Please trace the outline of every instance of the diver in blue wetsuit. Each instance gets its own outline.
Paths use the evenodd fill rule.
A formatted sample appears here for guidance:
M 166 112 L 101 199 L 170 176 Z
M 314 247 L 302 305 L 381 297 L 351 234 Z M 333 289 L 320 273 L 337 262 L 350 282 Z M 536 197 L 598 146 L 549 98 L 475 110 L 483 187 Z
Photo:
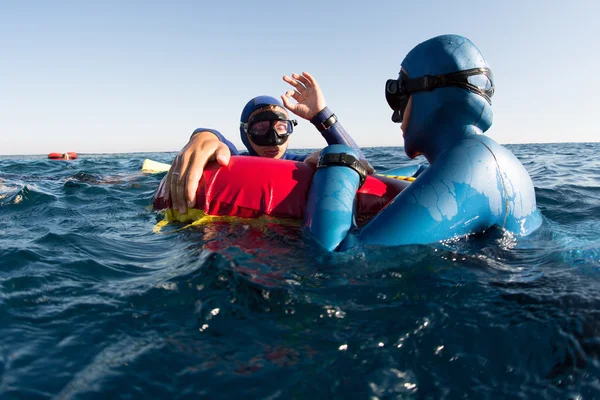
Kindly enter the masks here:
M 287 111 L 280 100 L 269 96 L 259 96 L 250 100 L 243 109 L 240 120 L 240 137 L 247 149 L 247 155 L 299 161 L 316 164 L 318 159 L 319 151 L 309 155 L 292 154 L 287 151 L 288 140 L 297 121 L 289 119 Z M 188 143 L 181 151 L 173 163 L 167 176 L 166 185 L 174 208 L 183 214 L 196 200 L 196 189 L 206 163 L 216 160 L 220 165 L 227 165 L 231 155 L 239 155 L 238 149 L 219 132 L 212 129 L 198 128 L 193 133 Z M 334 115 L 323 116 L 327 109 L 324 97 L 317 83 L 308 73 L 304 73 L 293 83 L 297 92 L 296 97 L 300 100 L 293 110 L 300 117 L 311 120 L 329 144 L 344 144 L 354 148 L 369 173 L 375 172 L 365 159 L 358 147 L 343 128 Z
M 393 111 L 392 121 L 401 124 L 406 154 L 412 158 L 423 154 L 430 165 L 413 183 L 393 200 L 372 220 L 359 230 L 353 227 L 353 203 L 356 190 L 365 174 L 356 163 L 357 154 L 350 148 L 336 145 L 323 149 L 309 197 L 304 225 L 327 250 L 344 250 L 358 243 L 389 246 L 408 244 L 425 244 L 483 232 L 491 228 L 499 228 L 516 235 L 527 235 L 539 227 L 543 221 L 537 207 L 533 183 L 525 168 L 512 153 L 483 134 L 492 124 L 491 100 L 494 90 L 492 73 L 477 47 L 467 38 L 456 35 L 442 35 L 423 42 L 410 51 L 403 61 L 398 79 L 389 79 L 386 84 L 386 98 Z

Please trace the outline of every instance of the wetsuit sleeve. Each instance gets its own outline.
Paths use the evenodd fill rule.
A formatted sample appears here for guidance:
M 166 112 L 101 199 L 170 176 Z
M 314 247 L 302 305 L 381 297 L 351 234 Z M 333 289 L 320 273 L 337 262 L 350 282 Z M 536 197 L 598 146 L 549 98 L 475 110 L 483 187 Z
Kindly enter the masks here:
M 357 151 L 360 159 L 366 159 L 359 147 L 345 130 L 333 112 L 327 107 L 326 107 L 315 115 L 310 121 L 321 133 L 329 145 L 336 144 L 342 144 L 351 147 Z
M 230 149 L 231 155 L 239 155 L 239 152 L 235 146 L 229 141 L 219 132 L 217 130 L 204 128 L 198 128 L 191 134 L 190 139 L 196 134 L 202 132 L 207 131 L 212 133 L 222 142 L 227 145 L 228 148 Z

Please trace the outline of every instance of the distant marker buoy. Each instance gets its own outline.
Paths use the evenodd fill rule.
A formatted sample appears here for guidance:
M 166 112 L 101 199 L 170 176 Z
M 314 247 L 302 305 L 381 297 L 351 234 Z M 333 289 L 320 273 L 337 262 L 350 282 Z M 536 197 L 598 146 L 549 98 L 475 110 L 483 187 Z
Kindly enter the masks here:
M 59 160 L 73 160 L 78 158 L 77 153 L 73 152 L 69 152 L 67 153 L 51 153 L 48 155 L 48 159 Z

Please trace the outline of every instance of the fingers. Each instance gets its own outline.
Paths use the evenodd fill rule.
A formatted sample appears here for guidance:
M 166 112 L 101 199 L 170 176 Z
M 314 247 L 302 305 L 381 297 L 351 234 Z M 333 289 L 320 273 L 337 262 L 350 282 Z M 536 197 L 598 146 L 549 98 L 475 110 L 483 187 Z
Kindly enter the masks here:
M 303 77 L 306 81 L 306 82 L 312 86 L 314 86 L 318 87 L 318 84 L 316 80 L 310 73 L 306 72 L 302 72 Z
M 196 150 L 193 154 L 192 159 L 187 169 L 185 179 L 185 196 L 187 208 L 192 208 L 196 206 L 197 196 L 197 189 L 203 173 L 204 168 L 209 161 L 216 160 L 221 166 L 225 166 L 229 164 L 231 153 L 227 145 L 217 140 L 211 140 L 204 146 Z
M 299 102 L 302 100 L 301 95 L 302 94 L 297 91 L 293 90 L 289 90 L 286 92 L 286 96 L 294 98 L 295 100 Z
M 292 97 L 300 102 L 305 98 L 311 97 L 314 89 L 318 90 L 318 85 L 316 88 L 306 77 L 293 73 L 291 78 L 287 76 L 284 76 L 283 80 L 296 88 L 295 93 Z
M 185 182 L 183 179 L 183 175 L 187 167 L 188 160 L 186 158 L 184 154 L 179 154 L 175 160 L 169 171 L 166 184 L 170 191 L 171 203 L 172 208 L 184 214 L 187 210 L 184 198 L 184 192 Z
M 288 93 L 289 91 L 282 95 L 281 94 L 281 98 L 284 105 L 287 109 L 292 110 L 293 110 L 294 104 L 289 100 Z
M 300 81 L 304 86 L 309 87 L 314 86 L 313 81 L 313 80 L 308 78 L 310 75 L 305 76 L 306 72 L 303 72 L 302 75 L 294 74 L 293 73 L 292 77 Z
M 301 76 L 298 76 L 300 75 L 293 73 L 291 79 L 288 75 L 283 77 L 284 81 L 295 87 L 298 92 L 300 92 L 305 89 L 306 89 L 304 84 L 297 79 Z
M 308 155 L 307 157 L 304 161 L 305 163 L 313 165 L 317 165 L 321 151 L 317 151 Z
M 287 90 L 282 97 L 283 102 L 286 108 L 298 116 L 305 119 L 309 120 L 326 106 L 324 98 L 319 88 L 311 83 L 315 80 L 309 74 L 306 76 L 298 74 L 294 73 L 290 76 L 283 76 L 283 80 L 293 86 L 295 89 Z M 296 104 L 291 103 L 291 99 L 296 100 Z
M 297 105 L 290 100 L 290 96 L 291 97 L 293 98 L 296 92 L 292 90 L 288 90 L 285 94 L 281 96 L 283 102 L 285 107 L 291 111 L 295 113 L 295 112 Z
M 193 208 L 196 204 L 196 194 L 198 186 L 199 181 L 202 176 L 204 167 L 206 162 L 202 163 L 201 157 L 194 157 L 187 171 L 185 178 L 185 198 L 186 210 L 183 212 L 187 212 L 187 208 Z
M 361 163 L 365 168 L 368 174 L 372 174 L 375 173 L 375 170 L 369 162 L 365 159 L 361 159 L 360 161 Z
M 186 172 L 187 168 L 183 167 L 180 172 L 175 172 L 174 174 L 176 179 L 173 180 L 172 189 L 172 197 L 174 193 L 174 200 L 175 204 L 174 206 L 180 213 L 185 214 L 187 211 L 187 205 L 185 199 L 185 180 Z M 173 188 L 173 183 L 174 185 L 174 191 Z
M 215 152 L 215 157 L 220 166 L 227 166 L 229 163 L 231 155 L 231 153 L 229 149 L 224 143 L 220 143 L 218 147 Z
M 216 136 L 210 132 L 206 131 L 193 135 L 188 143 L 175 159 L 168 173 L 165 184 L 166 190 L 166 194 L 171 200 L 171 208 L 185 215 L 188 209 L 196 205 L 196 192 L 198 187 L 198 183 L 202 176 L 204 168 L 208 161 L 216 159 L 220 165 L 227 165 L 231 156 L 229 149 L 224 143 L 220 142 Z

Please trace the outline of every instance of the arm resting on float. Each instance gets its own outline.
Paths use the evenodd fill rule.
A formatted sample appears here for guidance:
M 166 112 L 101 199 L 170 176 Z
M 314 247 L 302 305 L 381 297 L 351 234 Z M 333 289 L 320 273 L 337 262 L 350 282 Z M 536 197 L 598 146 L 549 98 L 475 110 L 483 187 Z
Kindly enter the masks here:
M 307 200 L 303 224 L 317 242 L 328 251 L 334 251 L 346 237 L 350 229 L 354 226 L 356 207 L 355 201 L 357 190 L 362 184 L 366 178 L 366 172 L 358 160 L 358 152 L 346 145 L 330 145 L 322 150 L 317 167 L 317 171 L 313 177 Z
M 359 147 L 343 127 L 333 112 L 327 107 L 325 107 L 313 117 L 310 121 L 319 131 L 326 140 L 328 145 L 341 144 L 351 147 L 358 153 L 359 159 L 366 159 Z
M 463 146 L 444 153 L 412 183 L 392 200 L 389 204 L 358 232 L 358 238 L 361 243 L 375 245 L 393 246 L 411 244 L 427 244 L 471 234 L 483 232 L 492 226 L 501 226 L 505 213 L 505 196 L 500 179 L 495 168 L 495 161 L 489 152 L 472 146 L 468 148 Z M 471 157 L 465 157 L 467 149 Z M 488 164 L 491 168 L 480 168 Z
M 204 132 L 209 132 L 213 134 L 223 143 L 228 147 L 231 153 L 231 155 L 239 155 L 239 152 L 235 146 L 229 141 L 218 131 L 213 129 L 203 128 L 197 128 L 192 134 L 190 137 L 190 141 L 194 135 Z

